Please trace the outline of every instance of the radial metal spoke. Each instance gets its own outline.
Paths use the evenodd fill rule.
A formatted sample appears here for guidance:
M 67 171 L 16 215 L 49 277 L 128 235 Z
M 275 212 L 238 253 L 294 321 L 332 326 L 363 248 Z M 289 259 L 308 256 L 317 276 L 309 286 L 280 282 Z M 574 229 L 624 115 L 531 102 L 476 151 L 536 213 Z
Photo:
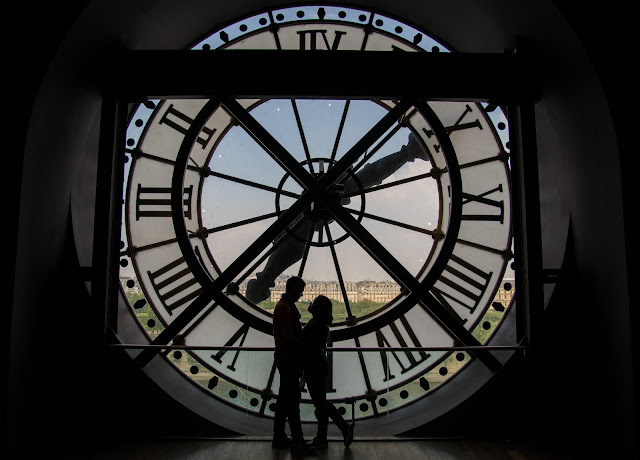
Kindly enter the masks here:
M 247 219 L 242 220 L 227 224 L 208 229 L 205 229 L 201 231 L 195 232 L 191 235 L 196 236 L 209 235 L 214 233 L 239 227 L 275 217 L 278 217 L 279 213 L 277 212 L 272 212 L 265 214 Z
M 291 102 L 295 117 L 298 129 L 305 154 L 308 163 L 309 171 L 314 175 L 314 170 L 312 160 L 311 162 L 311 157 L 303 127 L 295 99 L 291 99 Z
M 304 268 L 305 268 L 313 236 L 314 230 L 315 225 L 311 225 L 308 233 L 304 250 L 303 255 L 301 260 L 301 264 L 298 273 L 298 277 L 302 277 L 304 272 Z
M 378 185 L 360 190 L 359 190 L 341 195 L 341 198 L 349 198 L 360 195 L 362 193 L 368 193 L 375 192 L 386 189 L 409 183 L 413 182 L 427 178 L 433 177 L 440 173 L 432 171 L 431 172 L 414 176 L 407 178 L 398 180 L 384 184 Z
M 125 148 L 125 153 L 130 153 L 132 157 L 135 161 L 139 157 L 148 159 L 156 161 L 165 164 L 171 165 L 175 165 L 175 160 L 170 159 L 144 152 L 138 148 Z M 194 171 L 199 171 L 202 169 L 197 165 L 187 165 L 187 169 Z
M 335 159 L 337 154 L 337 150 L 340 142 L 346 119 L 349 109 L 351 100 L 346 100 L 341 120 L 339 126 L 331 156 L 332 163 Z
M 391 225 L 399 227 L 416 232 L 433 236 L 443 236 L 443 234 L 436 230 L 430 230 L 420 227 L 415 226 L 394 220 L 368 213 L 363 213 L 357 210 L 345 208 L 349 213 L 356 215 L 360 215 L 366 218 Z
M 221 173 L 213 171 L 207 168 L 206 172 L 207 176 L 212 176 L 229 181 L 255 188 L 275 193 L 279 193 L 281 195 L 296 199 L 300 197 L 300 194 L 292 192 L 287 191 L 283 189 L 279 189 L 275 187 L 265 185 L 257 182 L 251 181 L 234 176 L 228 175 Z
M 353 318 L 348 298 L 337 255 L 335 248 L 334 242 L 330 230 L 329 225 L 325 222 L 324 226 L 326 231 L 327 237 L 329 244 L 339 284 L 342 294 L 349 321 Z
M 126 256 L 128 255 L 132 257 L 136 253 L 156 248 L 171 244 L 177 242 L 177 237 L 168 239 L 145 245 L 133 248 L 128 248 L 120 252 L 120 256 Z

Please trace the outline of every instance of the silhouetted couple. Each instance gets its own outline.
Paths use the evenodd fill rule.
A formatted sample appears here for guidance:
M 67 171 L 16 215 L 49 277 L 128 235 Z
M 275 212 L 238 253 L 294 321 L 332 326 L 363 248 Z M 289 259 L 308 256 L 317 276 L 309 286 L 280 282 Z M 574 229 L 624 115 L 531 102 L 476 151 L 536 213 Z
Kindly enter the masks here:
M 298 454 L 313 453 L 316 449 L 327 448 L 327 439 L 328 419 L 331 418 L 343 434 L 345 446 L 349 446 L 353 439 L 353 423 L 347 423 L 333 404 L 327 401 L 326 396 L 329 367 L 326 352 L 326 347 L 329 336 L 329 326 L 332 321 L 332 303 L 326 296 L 318 296 L 308 308 L 313 317 L 303 329 L 300 322 L 300 314 L 295 304 L 301 297 L 306 285 L 300 277 L 292 277 L 287 280 L 285 292 L 276 305 L 273 315 L 273 330 L 275 342 L 275 363 L 280 375 L 280 386 L 276 403 L 272 446 L 280 448 L 290 447 L 292 452 Z M 299 405 L 301 400 L 300 381 L 303 373 L 314 405 L 318 425 L 317 434 L 310 445 L 305 442 L 301 426 Z M 292 438 L 286 436 L 285 427 L 288 420 Z

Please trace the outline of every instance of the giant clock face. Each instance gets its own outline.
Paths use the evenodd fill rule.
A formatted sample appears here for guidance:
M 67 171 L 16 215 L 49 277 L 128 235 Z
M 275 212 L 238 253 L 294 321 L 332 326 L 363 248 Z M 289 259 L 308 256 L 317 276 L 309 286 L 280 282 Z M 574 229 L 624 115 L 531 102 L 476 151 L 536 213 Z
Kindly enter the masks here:
M 321 293 L 334 300 L 329 398 L 350 416 L 375 424 L 391 411 L 397 416 L 437 394 L 448 382 L 463 378 L 470 363 L 477 362 L 494 371 L 500 363 L 490 354 L 446 350 L 452 346 L 485 344 L 498 329 L 509 302 L 497 296 L 513 297 L 514 288 L 508 267 L 512 255 L 511 206 L 506 120 L 499 108 L 476 102 L 360 100 L 285 98 L 279 99 L 197 99 L 151 100 L 133 110 L 127 137 L 120 277 L 130 312 L 121 321 L 137 321 L 147 344 L 161 338 L 186 348 L 166 351 L 159 357 L 184 383 L 237 418 L 230 428 L 269 427 L 279 380 L 272 357 L 271 313 L 289 275 L 303 276 L 308 286 L 298 306 L 306 322 L 308 302 Z M 231 25 L 199 42 L 193 49 L 301 49 L 447 52 L 447 48 L 421 32 L 389 18 L 358 9 L 305 7 L 266 12 Z M 303 420 L 313 421 L 313 409 L 307 397 L 302 408 Z

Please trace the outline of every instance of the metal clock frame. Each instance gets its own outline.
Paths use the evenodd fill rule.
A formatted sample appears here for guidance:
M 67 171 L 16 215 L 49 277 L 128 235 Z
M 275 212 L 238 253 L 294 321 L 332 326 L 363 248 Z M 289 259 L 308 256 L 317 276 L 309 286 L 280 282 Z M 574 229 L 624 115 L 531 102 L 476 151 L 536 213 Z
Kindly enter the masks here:
M 285 96 L 364 98 L 391 98 L 401 101 L 385 118 L 391 119 L 414 104 L 434 128 L 446 151 L 452 149 L 444 128 L 424 100 L 488 100 L 492 104 L 508 107 L 512 143 L 511 148 L 516 276 L 518 306 L 518 338 L 530 350 L 541 305 L 539 226 L 537 199 L 537 175 L 532 105 L 534 98 L 533 85 L 523 67 L 522 58 L 516 53 L 493 55 L 369 52 L 260 51 L 129 51 L 119 52 L 112 68 L 129 68 L 127 76 L 112 75 L 105 87 L 102 125 L 94 252 L 93 297 L 107 314 L 105 333 L 116 325 L 117 247 L 121 215 L 118 185 L 123 183 L 119 140 L 123 134 L 125 102 L 158 97 L 207 97 L 211 100 L 194 121 L 180 149 L 172 183 L 172 214 L 179 244 L 189 267 L 204 288 L 199 298 L 155 339 L 151 345 L 167 345 L 184 326 L 212 299 L 241 319 L 242 312 L 222 292 L 246 263 L 260 246 L 266 247 L 312 200 L 319 199 L 352 234 L 374 258 L 391 270 L 406 289 L 426 306 L 438 308 L 428 290 L 446 263 L 447 238 L 439 260 L 424 281 L 418 282 L 337 203 L 324 190 L 338 177 L 328 173 L 318 182 L 266 135 L 265 147 L 284 169 L 310 189 L 288 211 L 215 281 L 211 280 L 193 252 L 182 216 L 182 180 L 190 147 L 209 114 L 222 102 L 250 132 L 261 129 L 232 98 L 246 96 L 272 97 Z M 321 71 L 311 81 L 296 79 L 292 63 L 297 67 L 314 63 L 314 67 L 321 69 L 338 65 L 346 75 L 354 75 L 356 69 L 373 61 L 381 72 L 369 82 L 346 78 L 337 83 Z M 464 346 L 469 347 L 493 373 L 499 369 L 500 363 L 474 339 L 467 330 L 452 323 L 451 319 L 436 310 L 434 314 Z M 439 69 L 428 76 L 428 82 L 413 80 L 398 82 L 391 69 L 406 66 L 422 66 Z M 461 185 L 455 185 L 457 167 L 452 167 L 452 223 L 459 225 L 462 204 L 460 195 Z M 274 71 L 258 82 L 247 78 L 256 62 L 268 62 Z M 148 347 L 135 360 L 143 367 L 156 355 L 158 348 Z M 397 307 L 382 314 L 388 323 L 405 312 Z M 210 90 L 211 74 L 215 76 L 224 92 Z M 448 231 L 450 252 L 458 230 L 450 227 Z M 255 317 L 245 312 L 248 321 L 255 322 Z M 221 67 L 229 70 L 223 75 L 216 71 Z

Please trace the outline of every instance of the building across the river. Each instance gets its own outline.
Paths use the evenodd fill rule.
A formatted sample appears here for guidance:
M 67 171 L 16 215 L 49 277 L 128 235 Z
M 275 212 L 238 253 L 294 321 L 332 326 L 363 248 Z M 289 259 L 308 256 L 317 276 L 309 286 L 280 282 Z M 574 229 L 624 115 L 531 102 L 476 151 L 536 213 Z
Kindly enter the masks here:
M 378 303 L 387 303 L 399 295 L 401 289 L 399 285 L 393 281 L 367 281 L 344 281 L 345 293 L 350 303 L 368 300 Z M 307 281 L 301 301 L 311 301 L 319 295 L 324 295 L 333 300 L 344 302 L 344 295 L 338 282 L 334 281 Z M 499 302 L 507 309 L 515 292 L 514 280 L 505 279 L 495 295 L 494 302 Z M 270 301 L 277 302 L 285 291 L 287 277 L 280 277 L 275 281 L 275 285 L 271 290 Z M 246 281 L 239 286 L 242 296 L 246 291 Z
M 396 283 L 392 281 L 344 281 L 345 292 L 349 302 L 358 302 L 367 299 L 376 302 L 388 302 L 395 298 L 400 292 L 400 286 Z M 324 295 L 333 300 L 344 302 L 344 296 L 339 283 L 334 281 L 308 281 L 301 299 L 303 301 L 311 301 L 319 295 Z M 285 291 L 286 282 L 287 278 L 279 277 L 275 282 L 275 286 L 271 288 L 271 295 L 269 300 L 277 302 Z M 246 291 L 246 281 L 239 286 L 240 293 L 244 295 Z

